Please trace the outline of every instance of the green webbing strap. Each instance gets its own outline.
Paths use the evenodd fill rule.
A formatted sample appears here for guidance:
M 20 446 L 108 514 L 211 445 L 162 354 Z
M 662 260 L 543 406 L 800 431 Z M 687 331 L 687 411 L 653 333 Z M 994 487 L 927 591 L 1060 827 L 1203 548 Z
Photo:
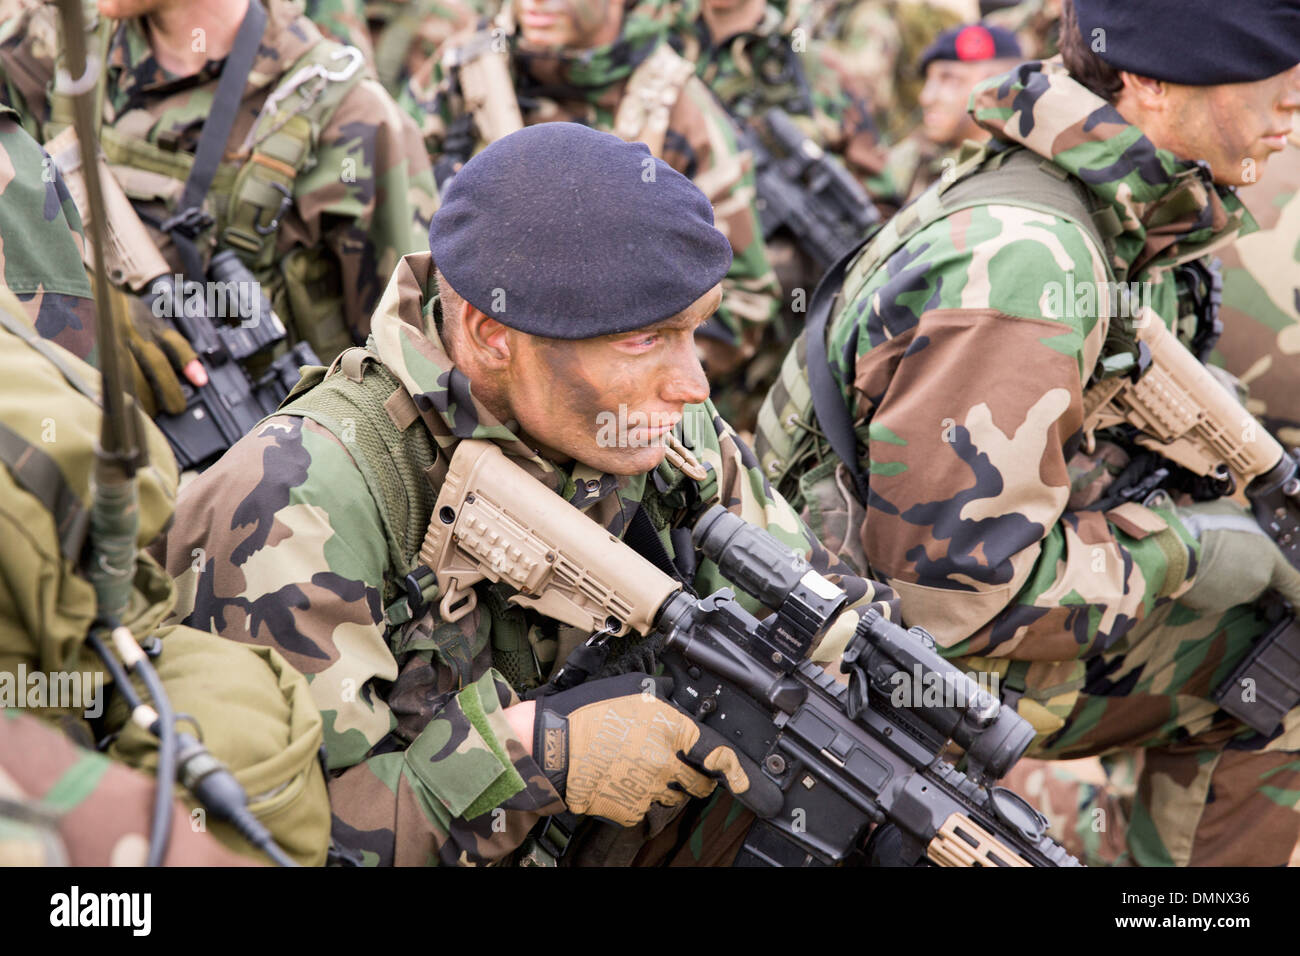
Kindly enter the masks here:
M 393 588 L 399 588 L 402 577 L 411 570 L 428 526 L 436 497 L 425 473 L 436 457 L 431 436 L 421 422 L 415 422 L 403 432 L 395 426 L 385 410 L 385 403 L 402 385 L 371 353 L 365 353 L 360 382 L 354 382 L 336 369 L 316 385 L 282 406 L 274 415 L 291 415 L 312 419 L 333 434 L 350 452 L 380 510 L 392 564 L 397 573 Z M 385 604 L 396 594 L 385 596 Z
M 66 560 L 75 561 L 82 550 L 89 524 L 89 511 L 67 483 L 61 470 L 55 460 L 4 424 L 0 422 L 0 458 L 8 467 L 16 483 L 39 500 L 54 519 L 59 535 L 61 552 Z

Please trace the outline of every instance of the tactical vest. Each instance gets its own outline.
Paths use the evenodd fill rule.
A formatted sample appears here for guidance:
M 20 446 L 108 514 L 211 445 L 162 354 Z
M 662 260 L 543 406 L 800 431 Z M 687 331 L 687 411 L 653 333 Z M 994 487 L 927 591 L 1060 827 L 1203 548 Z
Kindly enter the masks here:
M 1018 146 L 995 154 L 986 149 L 964 151 L 950 181 L 941 180 L 904 208 L 876 233 L 851 262 L 831 315 L 855 297 L 882 265 L 924 228 L 960 210 L 996 204 L 1022 207 L 1065 219 L 1085 233 L 1104 264 L 1108 282 L 1121 282 L 1124 276 L 1116 272 L 1113 241 L 1123 230 L 1115 210 L 1058 166 Z M 759 414 L 757 443 L 762 466 L 769 479 L 797 510 L 807 502 L 825 499 L 816 486 L 835 482 L 837 459 L 825 446 L 825 437 L 817 425 L 806 368 L 806 336 L 802 336 L 784 360 L 778 382 Z M 857 440 L 864 448 L 867 441 L 865 422 L 857 431 Z M 1118 374 L 1127 368 L 1113 367 L 1106 374 Z
M 309 368 L 275 414 L 308 418 L 327 430 L 349 449 L 377 506 L 390 560 L 382 591 L 386 625 L 391 629 L 410 621 L 437 592 L 436 578 L 422 571 L 419 554 L 452 450 L 439 451 L 406 389 L 372 352 L 354 347 L 341 354 L 329 368 Z M 525 623 L 525 611 L 505 602 L 509 593 L 489 584 L 483 587 L 484 601 L 502 633 L 493 635 L 493 663 L 518 691 L 529 686 L 526 679 L 534 669 Z M 654 530 L 663 537 L 675 513 L 716 494 L 716 476 L 710 470 L 706 479 L 697 483 L 665 460 L 647 480 L 641 504 Z M 438 648 L 449 666 L 469 665 L 453 646 Z M 611 643 L 611 661 L 637 640 L 634 635 Z M 461 678 L 472 679 L 466 670 Z
M 344 317 L 336 266 L 305 248 L 295 248 L 277 258 L 276 241 L 282 216 L 292 207 L 295 180 L 314 166 L 319 137 L 343 99 L 364 77 L 361 51 L 322 39 L 286 68 L 237 153 L 224 159 L 215 173 L 205 205 L 216 221 L 199 245 L 214 238 L 218 248 L 232 248 L 257 277 L 277 313 L 320 355 L 335 355 L 354 343 Z M 165 203 L 173 213 L 194 161 L 193 155 L 147 142 L 144 138 L 103 125 L 104 82 L 102 77 L 97 89 L 96 130 L 110 168 L 131 201 Z M 67 94 L 51 91 L 47 141 L 72 123 L 72 100 Z M 101 17 L 88 41 L 104 61 L 119 22 Z M 55 64 L 62 69 L 62 55 Z

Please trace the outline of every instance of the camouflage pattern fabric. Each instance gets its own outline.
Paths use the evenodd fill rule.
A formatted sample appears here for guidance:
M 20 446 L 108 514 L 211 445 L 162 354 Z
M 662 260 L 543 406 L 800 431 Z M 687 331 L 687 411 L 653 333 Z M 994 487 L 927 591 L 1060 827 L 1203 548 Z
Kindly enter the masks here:
M 1143 751 L 1122 751 L 1102 758 L 1083 758 L 1071 760 L 1045 760 L 1021 758 L 999 783 L 1023 796 L 1048 818 L 1050 835 L 1088 867 L 1130 865 L 1126 839 Z
M 496 0 L 368 0 L 365 5 L 380 81 L 395 99 L 400 99 L 412 77 L 433 59 L 445 42 L 456 34 L 471 27 L 482 18 L 494 16 L 500 5 Z
M 375 57 L 362 0 L 306 0 L 304 14 L 317 27 L 323 36 L 340 44 L 353 46 L 362 52 L 370 69 L 374 68 Z
M 410 622 L 385 609 L 383 597 L 409 569 L 393 567 L 377 505 L 351 456 L 360 453 L 311 420 L 283 415 L 270 418 L 185 489 L 163 555 L 180 593 L 177 618 L 236 640 L 275 647 L 308 678 L 326 725 L 335 839 L 363 851 L 368 864 L 465 865 L 506 861 L 540 817 L 563 810 L 563 804 L 501 714 L 523 690 L 545 680 L 570 646 L 587 635 L 504 603 L 505 594 L 481 583 L 476 609 L 456 623 L 443 622 L 435 606 Z M 414 402 L 410 426 L 427 429 L 441 455 L 426 474 L 437 476 L 461 439 L 493 440 L 517 464 L 620 537 L 643 496 L 651 476 L 617 477 L 575 463 L 561 467 L 538 456 L 478 402 L 424 317 L 437 308 L 432 259 L 427 253 L 405 257 L 375 316 L 370 348 Z M 686 407 L 686 433 L 697 457 L 717 474 L 722 504 L 807 554 L 816 567 L 830 569 L 827 554 L 759 474 L 752 454 L 707 404 Z M 601 828 L 604 852 L 629 863 L 647 839 L 662 832 L 672 819 L 656 819 L 628 830 Z M 836 577 L 857 608 L 873 602 L 893 618 L 898 613 L 889 590 L 848 575 Z M 723 585 L 715 565 L 703 561 L 694 584 L 702 594 Z M 665 464 L 653 480 L 681 480 L 681 475 Z M 828 639 L 820 652 L 832 659 L 842 650 Z M 575 847 L 575 860 L 603 855 Z
M 89 281 L 82 265 L 83 236 L 81 219 L 57 168 L 42 149 L 19 125 L 16 112 L 0 105 L 0 280 L 18 296 L 37 331 L 82 359 L 95 364 L 94 305 Z
M 714 205 L 716 226 L 729 238 L 734 254 L 732 267 L 723 281 L 723 303 L 716 316 L 731 335 L 731 345 L 740 359 L 752 355 L 763 329 L 779 308 L 780 288 L 764 253 L 762 233 L 754 203 L 753 174 L 737 143 L 735 127 L 703 83 L 690 77 L 670 110 L 662 157 L 673 169 L 694 180 Z M 670 27 L 681 16 L 676 6 L 659 0 L 639 0 L 625 12 L 621 36 L 612 44 L 587 50 L 534 52 L 524 46 L 508 17 L 498 17 L 494 27 L 508 46 L 511 72 L 525 125 L 567 120 L 612 133 L 616 113 L 634 69 L 666 42 Z M 443 153 L 449 126 L 466 111 L 453 76 L 444 75 L 441 59 L 431 60 L 412 80 L 401 102 L 419 122 L 430 155 L 436 161 Z M 475 152 L 487 144 L 479 140 Z
M 96 752 L 78 747 L 40 720 L 9 709 L 0 711 L 0 866 L 142 866 L 147 860 L 155 781 Z M 228 850 L 207 833 L 192 829 L 189 808 L 176 799 L 164 866 L 250 866 L 254 861 Z
M 850 514 L 840 547 L 899 592 L 907 622 L 930 628 L 946 655 L 998 675 L 1038 734 L 1031 755 L 1071 758 L 1136 747 L 1147 748 L 1127 841 L 1135 863 L 1284 863 L 1300 835 L 1300 710 L 1271 739 L 1255 736 L 1208 700 L 1265 627 L 1252 606 L 1203 616 L 1174 601 L 1195 578 L 1200 545 L 1170 510 L 1128 503 L 1108 511 L 1089 510 L 1133 450 L 1121 435 L 1101 436 L 1092 456 L 1079 452 L 1083 391 L 1101 355 L 1109 324 L 1094 292 L 1108 287 L 1103 254 L 1079 227 L 1056 215 L 992 203 L 954 212 L 919 232 L 872 275 L 851 266 L 827 345 L 832 368 L 857 423 L 863 468 L 871 475 L 868 507 L 836 500 L 830 482 L 808 492 L 805 508 Z M 1250 218 L 1233 193 L 1211 189 L 1199 168 L 1155 147 L 1108 105 L 1070 78 L 1058 63 L 1030 63 L 976 88 L 973 113 L 999 142 L 1021 144 L 1083 181 L 1120 227 L 1111 264 L 1123 280 L 1140 283 L 1142 315 L 1168 324 L 1187 340 L 1193 328 L 1170 269 L 1177 260 L 1218 252 Z M 787 388 L 768 395 L 775 422 L 799 412 Z M 1067 276 L 1070 290 L 1088 284 L 1095 298 L 1064 301 Z
M 810 38 L 803 22 L 803 3 L 772 0 L 764 8 L 761 21 L 751 30 L 713 41 L 703 15 L 687 28 L 674 31 L 669 41 L 685 58 L 696 63 L 696 72 L 738 122 L 747 123 L 774 106 L 786 110 L 809 137 L 824 149 L 839 156 L 874 198 L 895 199 L 894 184 L 881 175 L 884 157 L 867 101 L 844 88 L 837 73 L 823 63 L 823 44 Z M 792 59 L 803 73 L 804 84 L 789 76 L 788 59 Z
M 888 144 L 902 139 L 921 121 L 918 100 L 923 80 L 914 67 L 923 51 L 941 31 L 978 17 L 973 12 L 966 15 L 944 4 L 913 0 L 825 0 L 814 7 L 810 25 L 814 37 L 825 42 L 825 61 L 840 75 L 846 88 L 870 103 L 882 140 Z
M 255 274 L 274 293 L 277 312 L 303 338 L 313 339 L 316 325 L 328 323 L 364 342 L 371 313 L 388 275 L 401 256 L 427 244 L 427 223 L 436 207 L 431 170 L 416 130 L 376 82 L 364 79 L 347 93 L 318 138 L 314 164 L 294 179 L 292 204 L 279 219 L 272 266 Z M 151 147 L 192 154 L 215 93 L 220 62 L 210 62 L 195 76 L 179 79 L 166 73 L 153 57 L 140 20 L 126 20 L 114 27 L 107 57 L 103 125 Z M 17 108 L 28 131 L 43 142 L 50 111 L 48 93 L 54 72 L 57 31 L 54 7 L 43 5 L 0 29 L 0 101 Z M 229 141 L 227 155 L 237 153 L 269 94 L 282 79 L 286 68 L 323 39 L 291 0 L 269 0 L 267 25 Z M 338 299 L 340 315 L 295 316 L 288 303 L 298 288 L 288 289 L 279 270 L 293 260 L 315 284 L 309 297 L 316 302 Z M 182 184 L 173 179 L 164 189 L 154 176 L 156 196 L 135 195 L 160 222 L 175 211 Z M 179 272 L 181 263 L 168 237 L 150 227 L 164 256 Z M 216 208 L 217 228 L 200 239 L 200 248 L 211 252 L 211 238 L 224 228 L 225 209 Z M 234 174 L 238 163 L 223 164 L 213 185 Z
M 1220 254 L 1223 264 L 1223 334 L 1211 359 L 1236 375 L 1249 390 L 1248 407 L 1289 447 L 1300 445 L 1300 135 L 1293 134 L 1291 147 L 1271 157 L 1257 184 L 1242 188 L 1239 194 L 1260 226 L 1260 231 L 1240 237 Z

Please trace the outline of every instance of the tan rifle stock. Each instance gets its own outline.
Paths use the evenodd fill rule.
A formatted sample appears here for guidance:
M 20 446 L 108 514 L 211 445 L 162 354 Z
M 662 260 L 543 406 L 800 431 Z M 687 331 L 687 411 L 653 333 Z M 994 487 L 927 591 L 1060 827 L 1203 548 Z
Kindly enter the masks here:
M 473 610 L 477 601 L 472 586 L 483 580 L 506 583 L 518 591 L 509 601 L 589 632 L 604 630 L 613 635 L 625 634 L 629 628 L 643 635 L 652 632 L 659 609 L 681 585 L 506 457 L 494 442 L 468 439 L 457 446 L 438 497 L 420 553 L 420 561 L 435 572 L 442 597 L 440 608 L 443 620 L 454 621 Z

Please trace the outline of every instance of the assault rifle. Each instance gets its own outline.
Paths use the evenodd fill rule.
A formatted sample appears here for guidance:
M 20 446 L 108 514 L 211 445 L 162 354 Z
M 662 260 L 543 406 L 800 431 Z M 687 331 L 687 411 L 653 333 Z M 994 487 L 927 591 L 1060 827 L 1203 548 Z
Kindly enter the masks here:
M 726 588 L 702 598 L 532 478 L 489 441 L 463 441 L 453 456 L 420 552 L 420 567 L 407 581 L 412 600 L 440 597 L 443 619 L 456 620 L 476 604 L 472 585 L 485 578 L 514 588 L 510 601 L 592 633 L 551 680 L 552 688 L 571 687 L 602 668 L 610 638 L 634 631 L 661 648 L 660 657 L 674 681 L 673 701 L 761 766 L 764 779 L 739 798 L 762 816 L 749 833 L 736 865 L 811 866 L 866 861 L 955 866 L 1074 866 L 1078 863 L 1046 835 L 1046 819 L 1012 791 L 991 786 L 1023 753 L 1035 734 L 1029 724 L 935 653 L 930 636 L 917 627 L 907 631 L 871 610 L 861 617 L 840 665 L 849 682 L 843 684 L 807 656 L 842 615 L 848 595 L 769 534 L 715 505 L 695 524 L 693 542 L 725 575 L 774 613 L 761 622 Z M 942 758 L 951 743 L 964 749 L 969 768 L 964 774 Z M 866 846 L 873 824 L 877 827 L 874 847 Z M 935 685 L 943 692 L 926 695 L 922 688 Z
M 210 260 L 206 284 L 172 271 L 100 152 L 97 167 L 104 208 L 102 255 L 113 283 L 137 293 L 154 316 L 172 325 L 193 347 L 207 372 L 208 384 L 197 388 L 178 376 L 187 407 L 180 415 L 159 414 L 155 420 L 169 441 L 182 470 L 202 467 L 212 462 L 267 415 L 272 414 L 298 379 L 298 366 L 322 364 L 309 344 L 301 341 L 273 361 L 255 381 L 242 364 L 287 339 L 286 330 L 253 275 L 231 249 L 218 252 Z M 45 145 L 67 184 L 84 222 L 94 222 L 95 206 L 88 195 L 81 151 L 74 127 L 69 127 Z M 86 264 L 94 269 L 94 242 L 85 243 Z
M 864 234 L 881 218 L 878 211 L 861 185 L 836 158 L 827 154 L 798 128 L 785 111 L 774 107 L 765 113 L 762 121 L 742 131 L 742 146 L 754 155 L 758 210 L 765 241 L 781 230 L 787 230 L 823 271 L 859 242 Z
M 1219 495 L 1231 495 L 1242 489 L 1257 521 L 1293 566 L 1300 570 L 1300 450 L 1287 451 L 1157 318 L 1136 323 L 1138 359 L 1133 375 L 1117 375 L 1092 386 L 1085 396 L 1085 436 L 1118 424 L 1137 428 L 1137 443 L 1197 476 L 1212 480 Z M 1283 613 L 1269 612 L 1271 628 L 1242 663 L 1214 692 L 1215 703 L 1260 733 L 1271 734 L 1300 699 L 1300 628 L 1289 608 Z M 1160 493 L 1156 487 L 1169 469 L 1160 469 L 1134 487 L 1141 496 Z M 1238 690 L 1245 685 L 1254 689 L 1253 699 L 1244 700 Z

